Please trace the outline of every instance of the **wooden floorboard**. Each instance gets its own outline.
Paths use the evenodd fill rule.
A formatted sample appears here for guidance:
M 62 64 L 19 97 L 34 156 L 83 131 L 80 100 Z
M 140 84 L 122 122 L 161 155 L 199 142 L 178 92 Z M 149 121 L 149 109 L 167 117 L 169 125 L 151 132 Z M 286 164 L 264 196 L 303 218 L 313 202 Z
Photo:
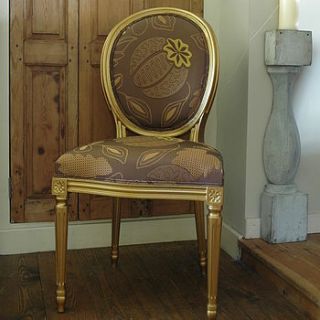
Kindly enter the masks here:
M 197 320 L 206 319 L 206 280 L 201 274 L 197 259 L 196 246 L 194 242 L 171 243 L 121 247 L 119 264 L 117 268 L 110 266 L 110 248 L 89 249 L 69 251 L 67 261 L 67 298 L 66 313 L 57 315 L 55 307 L 55 275 L 54 252 L 25 255 L 0 256 L 0 319 L 47 319 L 132 320 Z M 279 294 L 273 286 L 251 270 L 235 262 L 222 251 L 220 270 L 218 320 L 306 320 L 305 316 Z
M 27 255 L 23 255 L 1 256 L 0 261 L 0 320 L 4 319 L 8 320 L 15 319 L 45 319 L 45 308 L 40 281 L 39 268 L 36 254 L 29 254 Z
M 273 283 L 284 297 L 296 305 L 310 318 L 320 320 L 320 234 L 308 235 L 307 241 L 293 243 L 273 244 L 269 244 L 261 239 L 241 240 L 240 245 L 242 249 L 242 261 L 259 273 L 259 274 Z

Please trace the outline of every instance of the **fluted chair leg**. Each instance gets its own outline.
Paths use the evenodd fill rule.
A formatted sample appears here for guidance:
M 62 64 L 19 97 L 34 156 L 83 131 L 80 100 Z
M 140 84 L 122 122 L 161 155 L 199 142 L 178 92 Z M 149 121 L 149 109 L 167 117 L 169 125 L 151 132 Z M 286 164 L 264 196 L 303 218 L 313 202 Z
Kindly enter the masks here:
M 203 275 L 205 275 L 207 270 L 207 251 L 206 247 L 205 230 L 204 208 L 203 202 L 197 201 L 195 201 L 195 216 L 196 224 L 197 240 L 198 248 L 199 262 L 201 270 Z
M 207 220 L 208 244 L 208 271 L 207 269 L 208 277 L 208 298 L 207 313 L 208 319 L 216 319 L 217 307 L 218 274 L 219 268 L 220 247 L 221 227 L 222 223 L 221 214 L 221 209 L 217 210 L 212 204 L 208 204 L 208 211 L 209 209 Z
M 66 280 L 66 262 L 67 240 L 67 227 L 68 223 L 67 204 L 67 199 L 66 195 L 64 196 L 56 196 L 56 233 L 56 283 L 57 287 L 56 292 L 56 297 L 58 312 L 64 312 L 66 296 L 65 282 Z
M 119 236 L 120 232 L 121 212 L 121 201 L 118 197 L 114 199 L 114 204 L 112 222 L 112 240 L 111 253 L 111 257 L 112 265 L 116 267 L 119 257 Z

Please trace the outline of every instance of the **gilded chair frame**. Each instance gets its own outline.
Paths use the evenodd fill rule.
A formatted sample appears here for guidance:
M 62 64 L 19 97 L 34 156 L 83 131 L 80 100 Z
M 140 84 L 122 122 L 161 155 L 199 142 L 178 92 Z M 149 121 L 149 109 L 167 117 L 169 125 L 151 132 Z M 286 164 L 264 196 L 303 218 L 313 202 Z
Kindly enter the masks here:
M 166 137 L 180 136 L 190 130 L 190 140 L 197 142 L 199 138 L 199 131 L 202 120 L 206 119 L 206 115 L 210 110 L 216 91 L 218 80 L 219 61 L 216 40 L 209 26 L 192 13 L 173 8 L 155 8 L 136 13 L 118 24 L 112 31 L 104 45 L 101 58 L 101 78 L 106 99 L 113 113 L 116 125 L 116 138 L 125 137 L 128 129 L 138 134 L 153 136 L 160 135 Z M 146 16 L 160 14 L 173 14 L 185 17 L 198 25 L 203 31 L 207 39 L 210 60 L 209 73 L 203 101 L 197 113 L 189 122 L 177 129 L 159 132 L 146 130 L 140 128 L 130 121 L 121 111 L 112 90 L 109 67 L 105 62 L 110 58 L 111 50 L 111 45 L 120 30 L 130 23 Z M 218 276 L 220 245 L 223 199 L 223 186 L 213 186 L 183 185 L 109 182 L 84 179 L 53 177 L 52 182 L 52 193 L 56 199 L 56 296 L 58 311 L 64 312 L 66 296 L 66 261 L 68 220 L 67 205 L 68 193 L 80 193 L 113 197 L 117 199 L 123 198 L 188 200 L 206 203 L 208 208 L 207 223 L 207 258 L 208 298 L 207 311 L 208 319 L 216 319 Z M 119 222 L 119 201 L 117 201 L 113 222 L 113 228 L 117 229 Z M 115 234 L 113 241 L 118 241 L 119 235 L 116 229 Z M 116 261 L 118 257 L 117 247 L 114 253 Z

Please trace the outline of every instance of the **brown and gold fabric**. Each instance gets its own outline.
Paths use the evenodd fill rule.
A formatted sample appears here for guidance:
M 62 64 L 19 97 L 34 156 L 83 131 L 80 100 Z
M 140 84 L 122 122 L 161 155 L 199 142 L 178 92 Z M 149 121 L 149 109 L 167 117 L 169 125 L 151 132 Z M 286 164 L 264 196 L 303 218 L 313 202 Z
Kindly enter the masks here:
M 170 184 L 175 183 L 180 184 L 219 185 L 223 185 L 223 177 L 222 158 L 218 151 L 206 145 L 174 138 L 152 137 L 136 136 L 96 142 L 77 148 L 61 156 L 56 163 L 56 176 L 71 178 L 93 179 L 103 181 L 107 181 L 131 183 L 163 183 Z
M 208 50 L 204 34 L 196 24 L 180 16 L 170 15 L 157 15 L 136 21 L 125 28 L 116 39 L 111 56 L 112 64 L 110 68 L 111 80 L 115 97 L 121 113 L 134 124 L 146 130 L 153 130 L 160 131 L 176 129 L 187 123 L 197 112 L 204 94 L 208 75 Z

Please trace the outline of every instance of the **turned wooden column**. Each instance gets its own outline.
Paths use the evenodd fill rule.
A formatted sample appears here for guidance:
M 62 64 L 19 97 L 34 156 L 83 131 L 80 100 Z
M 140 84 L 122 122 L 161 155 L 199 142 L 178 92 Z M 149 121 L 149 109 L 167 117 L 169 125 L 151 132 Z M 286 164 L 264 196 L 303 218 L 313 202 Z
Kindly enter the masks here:
M 312 33 L 308 31 L 286 30 L 277 30 L 266 33 L 265 46 L 265 61 L 273 86 L 273 102 L 271 114 L 266 128 L 263 149 L 263 160 L 265 172 L 268 182 L 261 197 L 261 233 L 263 238 L 268 241 L 274 243 L 305 240 L 307 233 L 307 194 L 298 191 L 294 181 L 299 166 L 301 150 L 299 133 L 292 109 L 292 98 L 295 80 L 304 66 L 311 64 L 312 48 Z

